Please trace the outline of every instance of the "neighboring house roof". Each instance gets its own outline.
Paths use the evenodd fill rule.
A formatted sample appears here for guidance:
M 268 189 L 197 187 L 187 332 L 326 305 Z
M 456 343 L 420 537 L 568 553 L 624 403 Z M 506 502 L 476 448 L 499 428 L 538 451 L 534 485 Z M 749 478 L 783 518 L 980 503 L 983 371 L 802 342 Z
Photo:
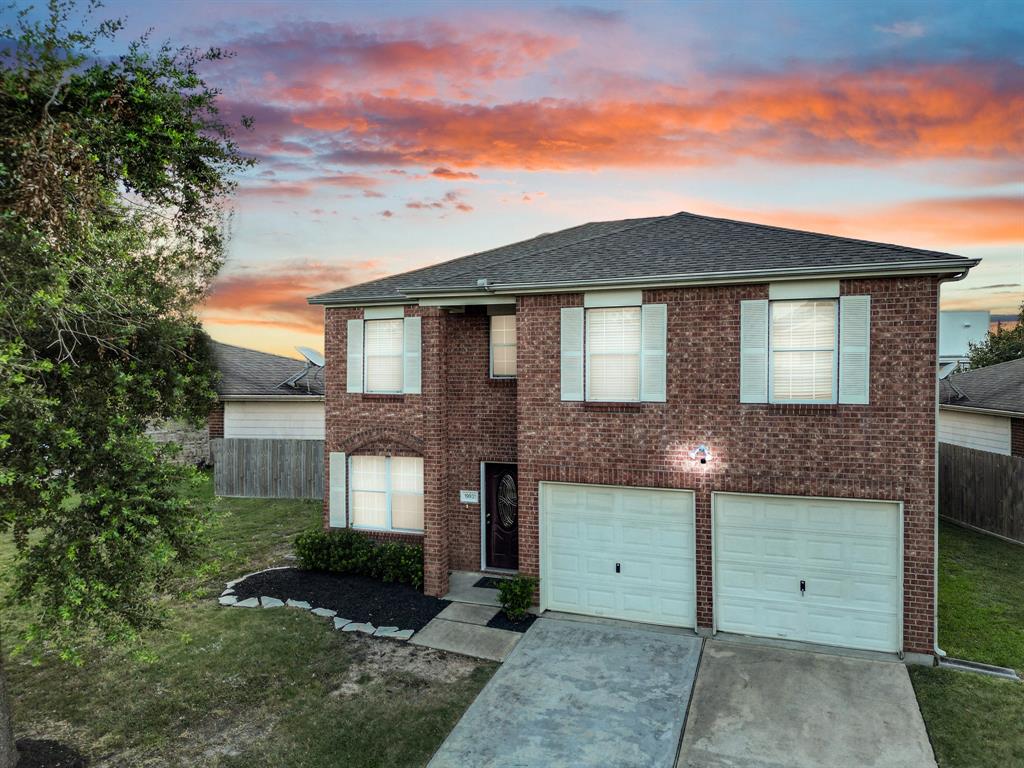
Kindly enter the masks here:
M 763 278 L 856 273 L 932 271 L 937 273 L 966 271 L 979 261 L 950 254 L 680 212 L 669 216 L 590 223 L 435 265 L 310 297 L 310 303 L 355 305 L 401 301 L 412 297 L 486 291 L 507 293 L 568 287 L 732 280 L 750 277 Z M 486 290 L 479 285 L 486 279 Z
M 314 369 L 293 387 L 282 385 L 286 380 L 303 369 L 305 365 L 303 361 L 214 341 L 212 345 L 213 355 L 221 375 L 217 390 L 221 399 L 237 399 L 275 397 L 297 397 L 324 396 L 324 387 L 322 369 Z
M 992 411 L 1024 415 L 1024 358 L 951 375 L 947 378 L 940 381 L 940 404 L 947 407 Z

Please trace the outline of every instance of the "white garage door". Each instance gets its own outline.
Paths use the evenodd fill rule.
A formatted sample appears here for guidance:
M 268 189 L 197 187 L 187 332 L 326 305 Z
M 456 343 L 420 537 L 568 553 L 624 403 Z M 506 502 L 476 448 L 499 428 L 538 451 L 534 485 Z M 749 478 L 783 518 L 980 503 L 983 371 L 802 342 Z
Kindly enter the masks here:
M 773 496 L 714 494 L 714 577 L 716 628 L 721 631 L 881 651 L 898 651 L 901 646 L 901 513 L 899 504 L 866 501 Z
M 694 501 L 692 492 L 606 486 L 541 483 L 540 497 L 542 571 L 541 576 L 542 607 L 550 610 L 685 627 L 695 627 Z

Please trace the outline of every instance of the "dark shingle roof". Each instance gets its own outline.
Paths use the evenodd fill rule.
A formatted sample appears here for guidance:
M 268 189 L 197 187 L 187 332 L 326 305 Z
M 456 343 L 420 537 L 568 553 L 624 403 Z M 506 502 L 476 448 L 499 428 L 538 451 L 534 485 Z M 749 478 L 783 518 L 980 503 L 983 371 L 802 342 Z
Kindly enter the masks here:
M 951 375 L 946 379 L 940 380 L 940 403 L 953 406 L 1011 412 L 1024 415 L 1024 358 Z
M 898 265 L 933 266 L 951 265 L 950 272 L 972 267 L 977 261 L 950 254 L 680 212 L 669 216 L 590 223 L 456 259 L 448 262 L 311 297 L 310 303 L 347 303 L 403 300 L 406 290 L 419 291 L 430 289 L 457 291 L 476 289 L 478 280 L 488 279 L 492 288 L 530 284 L 566 284 L 651 278 L 763 273 L 767 276 L 778 270 L 797 270 L 809 273 L 854 266 L 861 267 L 894 268 Z
M 324 389 L 322 369 L 315 369 L 294 387 L 281 386 L 289 377 L 303 369 L 304 363 L 298 360 L 214 341 L 212 345 L 212 352 L 221 376 L 216 390 L 221 397 L 256 396 L 295 396 L 324 395 Z

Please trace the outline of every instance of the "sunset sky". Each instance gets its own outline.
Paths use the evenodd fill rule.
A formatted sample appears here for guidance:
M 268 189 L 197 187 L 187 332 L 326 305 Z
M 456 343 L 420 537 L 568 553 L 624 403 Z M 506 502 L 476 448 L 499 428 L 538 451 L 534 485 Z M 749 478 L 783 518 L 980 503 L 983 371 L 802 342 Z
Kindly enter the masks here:
M 128 38 L 152 27 L 154 40 L 229 48 L 237 57 L 207 71 L 209 81 L 222 89 L 224 113 L 255 116 L 255 128 L 238 136 L 243 149 L 260 160 L 238 189 L 229 261 L 201 314 L 214 339 L 294 356 L 297 343 L 322 348 L 322 309 L 306 306 L 306 296 L 589 221 L 691 211 L 935 249 L 985 259 L 967 280 L 943 287 L 942 308 L 1015 313 L 1024 277 L 1024 2 L 867 2 L 511 3 L 164 2 L 108 2 L 103 15 L 125 17 Z

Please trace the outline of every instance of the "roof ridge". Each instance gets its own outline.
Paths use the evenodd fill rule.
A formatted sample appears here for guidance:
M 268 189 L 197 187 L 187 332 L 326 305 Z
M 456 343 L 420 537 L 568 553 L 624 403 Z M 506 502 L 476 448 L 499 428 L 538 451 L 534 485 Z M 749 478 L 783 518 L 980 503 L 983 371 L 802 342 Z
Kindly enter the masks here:
M 229 347 L 247 352 L 278 358 L 283 361 L 298 363 L 304 362 L 299 359 L 255 349 L 217 340 L 211 337 L 211 342 L 218 345 Z
M 552 252 L 564 248 L 598 240 L 605 237 L 617 234 L 680 215 L 679 213 L 660 216 L 618 220 L 624 222 L 631 222 L 631 226 L 626 226 L 570 242 L 552 246 L 548 248 L 535 251 L 508 258 L 504 264 L 515 263 L 527 257 L 533 257 Z M 590 222 L 548 234 L 552 235 L 595 224 L 611 223 L 617 220 Z M 510 245 L 517 245 L 530 241 L 526 240 Z M 458 276 L 463 273 L 457 273 L 451 277 Z M 484 251 L 480 254 L 488 252 Z
M 928 255 L 961 258 L 965 258 L 951 253 L 875 241 L 802 229 L 735 219 L 724 217 L 718 217 L 683 211 L 674 215 L 683 215 L 713 221 L 727 222 L 749 227 L 801 234 L 827 240 L 841 240 L 896 251 L 910 251 Z

